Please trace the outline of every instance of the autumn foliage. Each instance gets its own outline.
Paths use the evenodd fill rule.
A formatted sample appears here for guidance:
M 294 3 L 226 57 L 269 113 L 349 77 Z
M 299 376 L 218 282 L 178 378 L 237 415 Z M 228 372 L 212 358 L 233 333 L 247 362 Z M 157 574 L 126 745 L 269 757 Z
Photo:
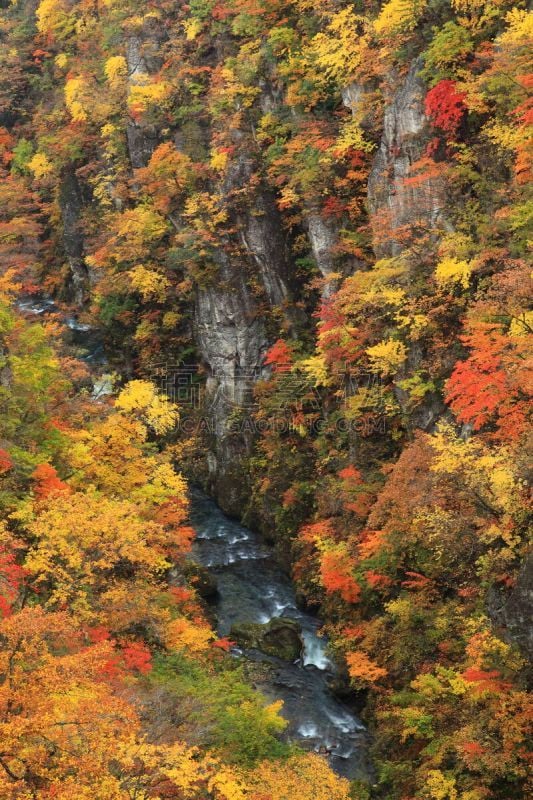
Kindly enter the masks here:
M 530 561 L 528 538 L 532 327 L 530 277 L 532 145 L 531 10 L 514 0 L 468 0 L 365 3 L 298 0 L 195 0 L 177 2 L 22 0 L 2 3 L 0 73 L 0 799 L 10 800 L 255 800 L 375 798 L 379 800 L 518 800 L 528 794 L 530 704 L 522 604 Z M 228 410 L 227 423 L 255 423 L 223 443 L 233 471 L 226 484 L 246 494 L 246 513 L 268 536 L 291 569 L 300 598 L 319 613 L 346 692 L 356 693 L 372 732 L 373 785 L 349 787 L 317 754 L 297 754 L 278 740 L 285 722 L 234 667 L 229 637 L 218 638 L 183 567 L 193 542 L 185 474 L 211 481 L 217 437 L 200 429 L 196 408 L 175 405 L 147 378 L 160 363 L 201 364 L 194 389 L 216 383 L 219 369 L 248 381 L 246 408 Z M 113 372 L 114 394 L 91 397 L 93 372 Z M 82 343 L 96 335 L 106 352 L 107 365 L 92 361 Z M 222 324 L 226 349 L 211 345 Z M 42 300 L 38 320 L 27 311 Z
M 454 81 L 443 79 L 431 89 L 427 93 L 425 100 L 425 111 L 434 126 L 449 137 L 454 137 L 466 110 L 464 93 L 459 92 Z

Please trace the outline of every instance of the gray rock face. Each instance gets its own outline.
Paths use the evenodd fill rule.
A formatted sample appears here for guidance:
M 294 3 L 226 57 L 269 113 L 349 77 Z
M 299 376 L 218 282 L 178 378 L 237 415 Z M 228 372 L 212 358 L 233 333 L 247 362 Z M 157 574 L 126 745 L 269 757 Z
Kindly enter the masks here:
M 160 60 L 156 55 L 158 44 L 162 37 L 160 28 L 148 26 L 141 34 L 130 37 L 126 43 L 126 60 L 128 68 L 128 79 L 130 86 L 144 82 L 147 76 L 157 71 L 160 66 Z M 145 167 L 158 143 L 158 132 L 156 127 L 143 120 L 139 122 L 129 118 L 126 128 L 126 132 L 130 162 L 133 169 Z
M 358 118 L 359 117 L 366 93 L 365 87 L 361 84 L 356 82 L 353 82 L 344 87 L 341 93 L 343 104 L 345 107 L 350 109 L 354 118 Z
M 368 200 L 375 236 L 375 251 L 378 258 L 399 255 L 405 246 L 402 240 L 409 228 L 436 229 L 445 227 L 442 211 L 444 202 L 443 187 L 437 179 L 431 178 L 412 184 L 405 181 L 411 176 L 411 167 L 422 155 L 429 136 L 428 126 L 424 111 L 425 87 L 418 74 L 422 64 L 416 60 L 412 65 L 403 83 L 386 106 L 382 138 L 368 181 Z
M 363 130 L 368 129 L 372 129 L 376 123 L 376 108 L 373 99 L 376 95 L 376 93 L 371 85 L 367 85 L 357 82 L 352 82 L 344 87 L 341 91 L 343 105 L 351 111 L 352 118 L 358 122 Z
M 432 177 L 411 184 L 408 179 L 413 177 L 411 166 L 421 158 L 430 136 L 427 119 L 424 112 L 425 86 L 418 74 L 422 63 L 418 59 L 411 66 L 405 79 L 392 95 L 385 108 L 382 137 L 368 180 L 368 205 L 374 237 L 374 251 L 378 258 L 398 256 L 408 248 L 411 234 L 423 231 L 432 231 L 436 238 L 448 227 L 443 214 L 444 200 L 444 188 L 439 180 Z M 394 390 L 398 401 L 407 414 L 413 428 L 431 430 L 446 408 L 438 393 L 430 393 L 415 410 L 410 409 L 408 394 L 398 387 Z M 423 354 L 418 345 L 413 342 L 408 355 L 408 368 L 414 373 L 423 361 Z M 345 102 L 357 103 L 362 101 L 353 86 Z
M 143 168 L 148 164 L 153 153 L 156 148 L 158 140 L 158 135 L 155 126 L 141 124 L 129 119 L 126 129 L 127 140 L 131 166 L 134 169 Z
M 216 255 L 219 271 L 216 283 L 196 289 L 194 330 L 196 342 L 208 372 L 206 388 L 208 417 L 212 425 L 212 449 L 208 462 L 211 487 L 223 508 L 232 514 L 242 510 L 242 500 L 246 490 L 243 480 L 242 459 L 249 451 L 253 438 L 252 426 L 247 423 L 253 400 L 253 386 L 265 373 L 263 365 L 264 356 L 272 341 L 265 328 L 265 310 L 280 308 L 290 326 L 293 313 L 290 307 L 287 280 L 286 248 L 281 221 L 273 197 L 265 187 L 259 187 L 249 208 L 236 213 L 235 226 L 244 257 L 240 260 L 220 248 Z M 246 185 L 251 175 L 251 164 L 244 156 L 231 166 L 222 188 L 227 194 Z M 259 292 L 251 288 L 250 275 L 259 286 Z
M 303 210 L 304 223 L 315 262 L 322 276 L 325 280 L 322 290 L 322 298 L 326 299 L 332 296 L 338 288 L 341 276 L 347 276 L 363 266 L 363 262 L 353 256 L 349 259 L 340 255 L 340 249 L 339 224 L 337 220 L 327 217 L 315 208 L 308 208 Z
M 74 301 L 78 306 L 82 306 L 88 298 L 89 282 L 89 272 L 84 259 L 84 238 L 80 222 L 83 205 L 83 199 L 81 189 L 73 167 L 64 172 L 59 195 L 59 202 L 63 224 L 62 241 L 64 250 L 70 269 L 72 293 Z
M 261 375 L 263 358 L 268 346 L 268 341 L 257 303 L 245 281 L 245 277 L 221 250 L 218 255 L 219 265 L 219 283 L 205 288 L 198 287 L 196 293 L 194 328 L 196 342 L 208 371 L 206 386 L 206 414 L 212 426 L 211 451 L 208 461 L 210 487 L 224 509 L 232 513 L 238 513 L 245 487 L 240 464 L 252 441 L 252 431 L 243 424 L 251 408 L 253 385 Z
M 248 288 L 225 254 L 219 253 L 219 274 L 220 282 L 212 286 L 197 289 L 195 315 L 195 330 L 197 343 L 209 369 L 207 389 L 216 425 L 216 436 L 223 437 L 226 430 L 226 421 L 231 412 L 250 407 L 250 388 L 255 376 L 260 373 L 263 355 L 268 345 L 263 323 L 258 316 L 258 308 Z
M 285 258 L 285 244 L 282 234 L 281 221 L 272 196 L 266 191 L 260 193 L 256 199 L 255 208 L 249 211 L 240 222 L 240 236 L 241 242 L 259 272 L 266 295 L 271 306 L 283 306 L 287 301 L 289 293 L 287 285 L 287 266 Z
M 336 272 L 335 261 L 335 248 L 338 243 L 338 232 L 336 227 L 333 223 L 326 220 L 318 211 L 310 210 L 305 215 L 305 220 L 307 227 L 308 235 L 313 255 L 317 265 L 323 277 L 327 279 L 330 274 Z M 323 290 L 323 297 L 328 298 L 335 290 L 335 282 L 332 280 L 326 283 Z
M 517 582 L 510 592 L 506 593 L 492 588 L 487 599 L 487 605 L 490 617 L 495 624 L 504 628 L 504 635 L 516 643 L 531 660 L 533 657 L 533 551 L 532 550 L 524 560 L 518 575 Z

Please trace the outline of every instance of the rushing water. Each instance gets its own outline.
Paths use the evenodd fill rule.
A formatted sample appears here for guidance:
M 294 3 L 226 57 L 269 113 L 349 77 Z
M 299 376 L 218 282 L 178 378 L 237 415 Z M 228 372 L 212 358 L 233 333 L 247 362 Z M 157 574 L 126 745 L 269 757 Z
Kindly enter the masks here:
M 67 327 L 69 332 L 68 341 L 75 349 L 79 358 L 86 363 L 96 372 L 107 364 L 102 338 L 98 329 L 83 323 L 73 316 L 66 316 L 50 297 L 41 294 L 21 295 L 16 304 L 18 309 L 24 314 L 32 317 L 45 318 L 52 315 Z
M 92 398 L 97 400 L 112 393 L 113 389 L 112 375 L 106 373 L 107 361 L 103 341 L 98 329 L 80 322 L 76 317 L 66 316 L 51 298 L 40 294 L 20 296 L 16 305 L 21 312 L 31 317 L 43 318 L 52 316 L 65 325 L 68 331 L 67 340 L 74 350 L 77 357 L 88 365 L 93 383 Z
M 287 735 L 305 748 L 328 753 L 331 765 L 338 772 L 350 777 L 363 776 L 366 772 L 366 736 L 363 726 L 353 712 L 336 698 L 328 688 L 335 670 L 326 653 L 327 642 L 318 632 L 319 624 L 316 618 L 298 609 L 292 585 L 259 535 L 230 519 L 205 495 L 194 490 L 192 494 L 192 523 L 197 533 L 193 555 L 196 561 L 207 567 L 217 581 L 218 595 L 215 604 L 219 635 L 227 637 L 233 624 L 242 622 L 265 623 L 276 617 L 285 617 L 298 622 L 301 627 L 304 644 L 302 656 L 297 662 L 291 663 L 253 651 L 246 651 L 246 657 L 267 662 L 271 665 L 270 676 L 259 687 L 270 698 L 284 700 L 282 713 L 288 721 Z

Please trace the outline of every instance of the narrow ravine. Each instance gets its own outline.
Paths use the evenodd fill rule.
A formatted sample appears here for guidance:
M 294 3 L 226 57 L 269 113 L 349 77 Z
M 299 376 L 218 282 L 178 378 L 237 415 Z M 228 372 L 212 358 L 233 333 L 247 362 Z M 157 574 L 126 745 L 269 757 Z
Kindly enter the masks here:
M 282 714 L 288 722 L 285 736 L 305 749 L 325 754 L 335 772 L 347 777 L 367 779 L 371 773 L 367 756 L 368 738 L 364 727 L 356 715 L 332 693 L 330 686 L 337 670 L 327 655 L 327 640 L 319 635 L 320 622 L 313 616 L 298 609 L 292 583 L 260 535 L 226 516 L 212 499 L 197 489 L 191 490 L 191 523 L 197 532 L 192 554 L 193 560 L 206 568 L 216 581 L 217 593 L 213 605 L 219 636 L 229 636 L 233 625 L 245 623 L 266 623 L 278 618 L 295 621 L 301 630 L 302 648 L 299 658 L 290 661 L 266 654 L 257 649 L 232 648 L 233 656 L 265 663 L 264 678 L 257 682 L 257 687 L 269 700 L 283 700 Z M 20 297 L 17 305 L 21 312 L 38 319 L 53 314 L 67 326 L 69 339 L 77 354 L 90 368 L 93 381 L 93 396 L 96 400 L 113 390 L 105 371 L 107 363 L 102 341 L 97 329 L 80 323 L 73 317 L 66 317 L 51 298 L 40 295 Z
M 336 670 L 326 654 L 326 640 L 318 635 L 319 620 L 297 608 L 293 586 L 259 535 L 226 516 L 212 500 L 196 490 L 191 495 L 192 505 L 191 521 L 197 533 L 192 557 L 209 570 L 216 580 L 218 592 L 214 603 L 219 635 L 228 637 L 233 625 L 241 623 L 266 623 L 278 617 L 296 621 L 301 628 L 304 646 L 300 658 L 293 662 L 267 655 L 257 650 L 234 650 L 235 655 L 265 662 L 270 665 L 266 679 L 257 687 L 270 698 L 283 700 L 282 714 L 288 720 L 287 736 L 306 749 L 327 753 L 332 767 L 340 774 L 350 777 L 367 776 L 366 749 L 367 737 L 363 726 L 355 714 L 335 697 L 329 687 Z

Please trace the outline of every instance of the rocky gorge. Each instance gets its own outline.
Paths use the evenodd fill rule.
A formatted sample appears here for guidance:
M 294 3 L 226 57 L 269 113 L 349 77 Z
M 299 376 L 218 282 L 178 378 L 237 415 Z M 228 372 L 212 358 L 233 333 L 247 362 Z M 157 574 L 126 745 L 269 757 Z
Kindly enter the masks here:
M 531 222 L 531 14 L 522 2 L 444 0 L 434 3 L 285 0 L 155 0 L 147 4 L 131 0 L 20 0 L 1 10 L 0 101 L 0 304 L 13 302 L 17 319 L 0 317 L 0 377 L 5 398 L 17 393 L 17 378 L 25 371 L 19 402 L 49 393 L 47 412 L 10 421 L 15 401 L 5 400 L 6 425 L 0 445 L 0 477 L 30 496 L 38 518 L 42 475 L 68 497 L 87 468 L 87 492 L 100 491 L 98 473 L 80 442 L 66 455 L 75 428 L 112 416 L 99 447 L 105 461 L 119 419 L 124 449 L 142 432 L 143 465 L 127 492 L 149 504 L 166 495 L 161 510 L 139 511 L 150 532 L 179 518 L 173 578 L 183 635 L 205 661 L 200 669 L 141 620 L 114 633 L 118 647 L 135 647 L 166 683 L 161 695 L 190 740 L 208 748 L 225 729 L 223 759 L 248 712 L 254 754 L 245 769 L 260 770 L 274 800 L 276 776 L 257 755 L 291 741 L 327 756 L 337 773 L 356 779 L 349 791 L 358 799 L 517 800 L 528 791 L 525 742 L 529 680 L 531 580 L 528 491 L 531 321 L 528 258 Z M 206 700 L 203 669 L 231 673 L 240 710 L 227 713 L 219 696 Z M 5 516 L 8 533 L 29 524 L 8 490 Z M 277 708 L 259 711 L 236 675 L 245 675 Z M 142 410 L 146 397 L 161 407 L 161 426 Z M 114 502 L 125 489 L 110 479 L 106 491 Z M 128 581 L 135 572 L 119 565 L 110 577 Z M 187 484 L 191 489 L 191 527 L 184 524 Z M 182 717 L 166 695 L 183 691 Z M 281 732 L 276 700 L 282 698 L 288 727 Z M 32 373 L 20 349 L 47 367 Z M 139 487 L 158 462 L 166 463 L 158 477 Z M 222 721 L 204 720 L 213 702 Z M 51 377 L 58 363 L 65 374 L 65 385 Z M 303 765 L 323 774 L 313 757 Z

